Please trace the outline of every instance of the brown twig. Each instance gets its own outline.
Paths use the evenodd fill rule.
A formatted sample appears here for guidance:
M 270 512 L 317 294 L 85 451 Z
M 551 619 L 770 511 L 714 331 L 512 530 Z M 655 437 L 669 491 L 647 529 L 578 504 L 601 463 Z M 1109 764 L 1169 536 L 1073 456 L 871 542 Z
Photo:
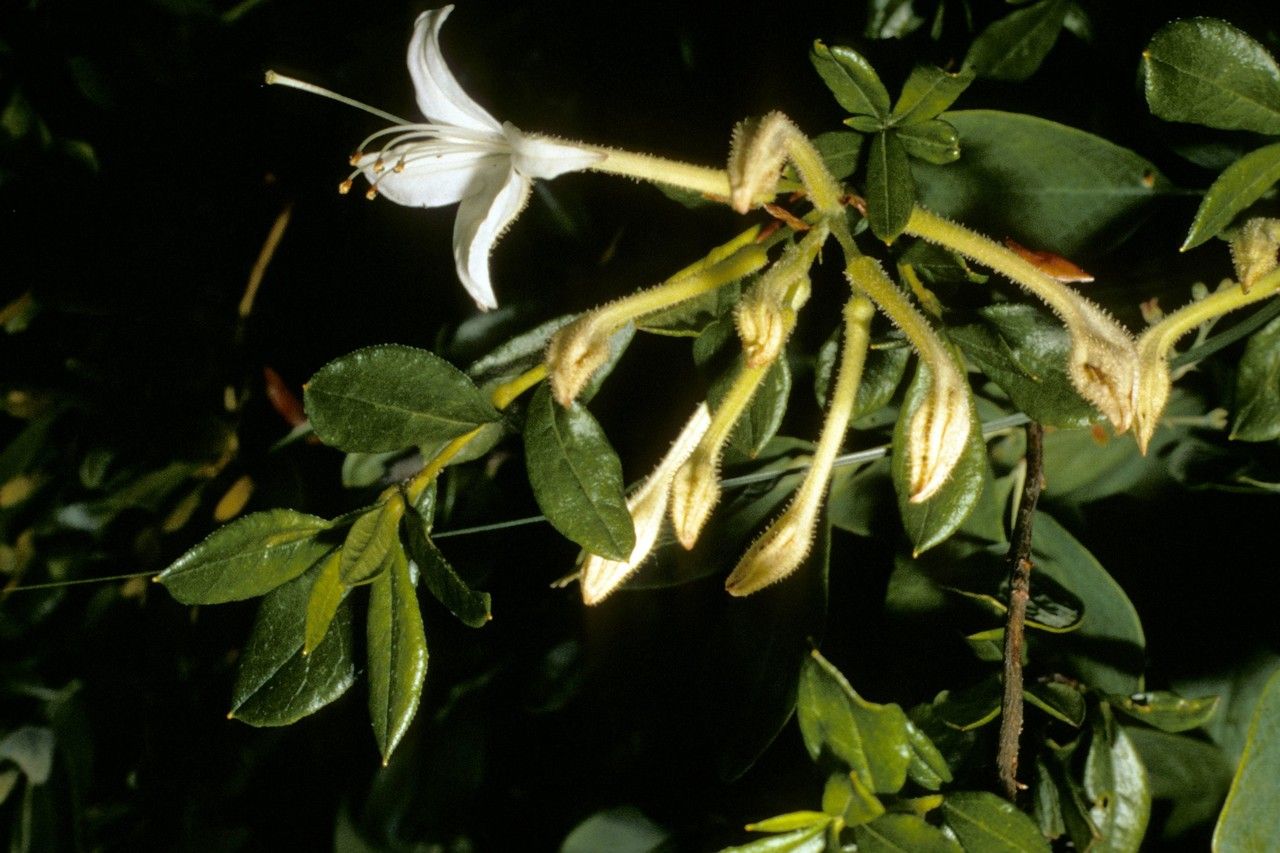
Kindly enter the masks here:
M 1045 485 L 1043 475 L 1043 427 L 1038 422 L 1032 421 L 1026 424 L 1026 474 L 1007 559 L 1010 567 L 1010 584 L 1003 656 L 1003 698 L 997 762 L 999 777 L 1007 797 L 1012 801 L 1022 786 L 1017 782 L 1018 749 L 1023 720 L 1023 690 L 1022 667 L 1026 607 L 1029 596 L 1034 515 L 1039 496 Z

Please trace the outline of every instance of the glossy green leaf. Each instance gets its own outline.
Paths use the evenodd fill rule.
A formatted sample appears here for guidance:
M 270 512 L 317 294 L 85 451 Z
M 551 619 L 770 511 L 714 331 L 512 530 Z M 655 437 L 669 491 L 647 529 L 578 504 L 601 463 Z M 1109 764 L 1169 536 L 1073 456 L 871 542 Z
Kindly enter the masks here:
M 849 131 L 828 131 L 813 138 L 812 141 L 833 177 L 840 181 L 855 173 L 863 141 L 862 134 Z
M 1052 633 L 1067 633 L 1078 630 L 1083 623 L 1084 610 L 1082 602 L 1067 589 L 1047 578 L 1037 585 L 1033 583 L 1026 609 L 1026 621 L 1027 627 Z M 1008 609 L 1008 586 L 1002 580 L 999 587 L 991 592 L 972 591 L 948 586 L 947 589 L 978 605 L 1003 621 Z
M 933 119 L 949 107 L 972 82 L 975 75 L 969 69 L 952 74 L 932 65 L 919 65 L 911 72 L 893 109 L 891 123 L 900 128 L 912 125 L 918 125 Z
M 367 622 L 368 671 L 369 677 L 369 711 L 376 739 L 385 764 L 405 733 L 417 710 L 427 667 L 428 654 L 423 622 L 408 562 L 402 550 L 396 550 L 388 570 L 377 577 L 371 586 Z
M 397 493 L 362 512 L 353 523 L 344 541 L 339 569 L 339 576 L 343 584 L 350 586 L 366 583 L 385 571 L 391 563 L 393 553 L 402 550 L 398 533 L 399 521 L 405 511 L 404 499 Z
M 1050 314 L 1032 305 L 1013 303 L 1000 303 L 978 310 L 978 322 L 948 326 L 947 333 L 973 364 L 1008 393 L 1014 405 L 1031 418 L 1053 427 L 1084 427 L 1100 418 L 1098 412 L 1075 391 L 1067 370 L 1072 341 L 1065 328 Z
M 1064 835 L 1066 831 L 1060 795 L 1043 756 L 1037 755 L 1035 761 L 1035 781 L 1032 785 L 1033 806 L 1032 814 L 1042 835 L 1052 841 Z
M 621 806 L 597 812 L 579 823 L 564 840 L 558 853 L 598 853 L 604 849 L 616 850 L 622 853 L 658 853 L 666 848 L 670 834 L 634 806 Z
M 1146 770 L 1136 749 L 1123 727 L 1116 726 L 1106 713 L 1096 724 L 1086 763 L 1084 777 L 1086 796 L 1092 805 L 1089 814 L 1101 837 L 1090 849 L 1105 853 L 1137 853 L 1142 843 L 1150 815 L 1151 799 Z
M 1087 707 L 1083 692 L 1070 685 L 1051 681 L 1045 683 L 1029 682 L 1024 685 L 1024 695 L 1027 702 L 1060 721 L 1075 727 L 1081 726 L 1085 719 Z
M 865 466 L 836 469 L 833 475 L 827 503 L 828 518 L 834 527 L 861 537 L 872 537 L 895 523 L 898 516 L 897 503 L 890 475 L 891 460 L 884 458 Z
M 260 606 L 253 629 L 240 658 L 230 716 L 254 726 L 283 726 L 308 715 L 341 696 L 354 682 L 355 666 L 352 654 L 351 610 L 345 603 L 340 606 L 324 639 L 309 655 L 303 655 L 307 603 L 319 566 L 266 594 Z
M 959 731 L 972 731 L 988 724 L 999 716 L 1001 709 L 1002 690 L 998 676 L 991 676 L 966 688 L 942 691 L 935 699 L 932 705 L 933 713 L 948 726 Z
M 748 825 L 747 830 L 755 832 L 785 832 L 817 826 L 825 826 L 831 822 L 832 816 L 827 813 L 819 811 L 798 811 L 755 822 Z
M 843 108 L 855 115 L 869 115 L 884 119 L 890 114 L 890 97 L 870 63 L 853 49 L 841 46 L 829 47 L 820 41 L 815 41 L 810 54 L 810 60 L 820 76 Z
M 872 791 L 865 785 L 856 773 L 837 773 L 828 777 L 823 794 L 823 806 L 824 812 L 840 818 L 846 826 L 855 826 L 869 822 L 885 813 L 885 807 Z
M 524 437 L 528 476 L 537 502 L 553 526 L 564 535 L 591 552 L 615 560 L 625 560 L 635 545 L 634 524 L 626 507 L 621 464 L 598 423 L 581 403 L 576 402 L 567 408 L 558 406 L 544 382 L 535 393 L 529 405 Z
M 1078 631 L 1062 637 L 1059 645 L 1064 649 L 1066 660 L 1084 682 L 1091 687 L 1109 693 L 1132 693 L 1141 691 L 1145 652 L 1145 638 L 1137 612 L 1122 589 L 1090 553 L 1051 517 L 1038 511 L 1034 521 L 1033 555 L 1036 574 L 1049 577 L 1076 595 L 1084 604 L 1084 622 Z
M 343 583 L 340 575 L 341 553 L 335 552 L 324 559 L 319 567 L 307 599 L 304 638 L 303 655 L 309 655 L 322 642 L 342 602 L 345 598 L 350 588 Z
M 179 558 L 156 578 L 179 601 L 186 604 L 217 604 L 262 595 L 299 576 L 329 552 L 336 544 L 318 536 L 329 528 L 329 522 L 321 518 L 283 509 L 276 509 L 245 516 L 219 529 Z
M 499 420 L 500 416 L 464 373 L 431 352 L 406 346 L 386 345 L 359 350 L 327 364 L 315 374 L 305 388 L 305 406 L 315 432 L 326 444 L 347 451 L 380 452 L 420 445 L 433 445 L 462 435 L 480 426 Z
M 1220 698 L 1216 696 L 1188 699 L 1171 692 L 1158 691 L 1128 695 L 1113 695 L 1106 697 L 1111 706 L 1129 717 L 1166 732 L 1177 733 L 1201 727 L 1216 714 Z
M 1154 800 L 1166 800 L 1169 804 L 1169 812 L 1164 824 L 1164 838 L 1175 838 L 1190 829 L 1204 824 L 1215 818 L 1231 782 L 1232 768 L 1219 748 L 1203 740 L 1141 727 L 1126 727 L 1126 732 L 1147 769 L 1151 794 Z
M 886 814 L 867 824 L 855 827 L 853 832 L 859 853 L 963 853 L 964 849 L 953 839 L 918 816 L 906 814 Z
M 578 315 L 563 315 L 544 322 L 533 328 L 515 335 L 471 363 L 464 372 L 479 388 L 492 387 L 515 378 L 543 361 L 549 340 L 556 331 L 576 319 Z
M 1276 816 L 1280 811 L 1280 673 L 1270 679 L 1255 707 L 1247 736 L 1245 748 L 1235 772 L 1229 793 L 1214 832 L 1214 849 L 1221 851 L 1265 850 L 1274 845 L 1276 838 Z
M 869 347 L 850 419 L 855 422 L 878 411 L 890 403 L 900 384 L 912 351 L 908 345 L 891 343 L 882 345 L 873 345 Z M 819 350 L 814 368 L 814 384 L 816 397 L 821 406 L 826 406 L 841 342 L 841 335 L 838 330 L 827 339 Z
M 907 732 L 911 755 L 908 767 L 908 776 L 915 783 L 928 790 L 939 790 L 942 784 L 952 782 L 952 775 L 945 759 L 931 739 L 908 718 Z
M 870 0 L 867 4 L 867 24 L 863 34 L 868 38 L 879 39 L 902 38 L 917 30 L 926 19 L 914 13 L 913 0 Z
M 916 199 L 916 190 L 906 149 L 895 131 L 880 131 L 872 137 L 868 158 L 866 186 L 867 218 L 873 233 L 882 240 L 890 243 L 905 227 Z
M 921 203 L 931 210 L 992 234 L 1013 237 L 1022 243 L 1069 257 L 1098 252 L 1127 235 L 1145 204 L 1168 190 L 1168 183 L 1150 162 L 1130 151 L 1091 134 L 1033 116 L 988 110 L 946 112 L 940 117 L 959 131 L 962 156 L 957 162 L 943 167 L 917 162 L 913 169 Z
M 916 556 L 943 542 L 959 528 L 974 509 L 980 498 L 988 464 L 985 445 L 975 407 L 970 405 L 971 427 L 968 442 L 962 456 L 948 479 L 932 497 L 920 503 L 909 502 L 908 468 L 906 451 L 907 429 L 915 413 L 924 402 L 931 383 L 928 366 L 919 362 L 915 377 L 908 389 L 894 430 L 891 470 L 903 524 Z
M 1280 654 L 1267 652 L 1253 654 L 1216 672 L 1191 679 L 1178 679 L 1173 685 L 1181 695 L 1217 695 L 1220 699 L 1218 712 L 1203 726 L 1209 737 L 1233 768 L 1243 754 L 1255 707 L 1270 680 L 1280 669 Z
M 944 165 L 955 161 L 961 156 L 958 131 L 950 124 L 939 119 L 932 119 L 926 122 L 896 129 L 896 135 L 909 156 L 932 164 Z
M 904 785 L 911 756 L 906 715 L 898 705 L 879 705 L 862 699 L 839 672 L 815 650 L 801 668 L 797 710 L 801 731 L 810 754 L 815 759 L 824 754 L 830 754 L 846 764 L 868 788 L 877 793 L 895 793 Z
M 1235 393 L 1236 409 L 1230 438 L 1243 441 L 1270 441 L 1280 437 L 1280 317 L 1269 323 L 1249 338 L 1237 372 Z
M 1056 807 L 1054 815 L 1036 814 L 1043 828 L 1046 822 L 1057 825 L 1050 827 L 1059 834 L 1064 831 L 1078 850 L 1090 850 L 1101 838 L 1101 834 L 1089 815 L 1089 805 L 1082 784 L 1078 781 L 1079 769 L 1075 756 L 1084 740 L 1078 738 L 1061 747 L 1049 743 L 1047 749 L 1041 750 L 1037 763 L 1037 772 L 1041 782 L 1047 781 L 1054 791 L 1038 795 L 1051 800 Z
M 1196 213 L 1190 230 L 1180 250 L 1184 251 L 1195 247 L 1216 236 L 1229 226 L 1236 215 L 1256 201 L 1280 180 L 1280 142 L 1256 150 L 1244 156 L 1226 168 L 1208 189 Z
M 827 829 L 825 825 L 816 825 L 810 828 L 796 830 L 789 833 L 767 837 L 744 845 L 725 848 L 720 853 L 823 853 L 827 848 Z
M 1196 18 L 1170 23 L 1155 34 L 1143 54 L 1147 103 L 1155 115 L 1169 121 L 1191 122 L 1221 129 L 1253 131 L 1266 134 L 1280 134 L 1280 69 L 1273 58 L 1261 44 L 1227 22 L 1211 18 Z
M 471 589 L 456 572 L 431 540 L 425 518 L 418 511 L 408 511 L 401 522 L 405 531 L 405 543 L 410 558 L 420 571 L 426 586 L 435 598 L 466 625 L 475 628 L 484 626 L 491 618 L 491 598 L 489 594 Z
M 964 68 L 973 70 L 979 76 L 995 80 L 1018 81 L 1028 78 L 1037 70 L 1056 42 L 1070 4 L 1065 0 L 1042 0 L 1013 12 L 989 25 L 973 42 L 964 60 Z
M 955 834 L 966 851 L 974 853 L 1035 853 L 1039 851 L 1049 853 L 1049 845 L 1031 819 L 1006 800 L 987 792 L 968 791 L 950 794 L 945 799 L 942 807 L 945 821 Z

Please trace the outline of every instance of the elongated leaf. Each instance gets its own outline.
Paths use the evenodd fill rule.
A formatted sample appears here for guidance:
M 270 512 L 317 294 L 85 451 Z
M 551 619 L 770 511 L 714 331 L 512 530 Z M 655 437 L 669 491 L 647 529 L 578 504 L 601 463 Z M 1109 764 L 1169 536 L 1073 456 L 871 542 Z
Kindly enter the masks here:
M 341 552 L 335 552 L 325 558 L 320 566 L 308 596 L 305 623 L 303 655 L 309 655 L 322 641 L 349 589 L 342 581 L 340 576 Z
M 369 682 L 369 711 L 376 739 L 385 765 L 403 736 L 418 707 L 427 667 L 428 654 L 423 622 L 407 560 L 402 550 L 396 550 L 388 570 L 375 579 L 371 587 L 367 623 Z
M 1231 222 L 1235 216 L 1258 199 L 1280 180 L 1280 142 L 1249 153 L 1225 169 L 1209 188 L 1196 213 L 1192 226 L 1181 248 L 1183 252 L 1199 245 L 1222 232 Z
M 1233 439 L 1245 441 L 1269 441 L 1280 437 L 1280 318 L 1276 318 L 1250 337 L 1239 365 L 1236 380 L 1236 411 L 1231 435 Z
M 399 521 L 405 511 L 404 501 L 397 492 L 389 498 L 363 512 L 352 525 L 344 542 L 339 570 L 339 576 L 343 584 L 350 586 L 367 582 L 383 572 L 389 567 L 393 552 L 401 550 L 398 534 Z
M 1030 77 L 1039 67 L 1054 45 L 1061 30 L 1069 4 L 1066 0 L 1043 0 L 1013 12 L 988 26 L 973 42 L 964 61 L 964 69 L 970 69 L 985 78 L 1010 81 L 1019 81 Z
M 1090 818 L 1102 837 L 1090 850 L 1108 853 L 1137 853 L 1142 843 L 1150 815 L 1151 797 L 1146 770 L 1136 749 L 1123 728 L 1114 724 L 1105 711 L 1095 728 L 1087 759 L 1084 777 L 1086 794 L 1092 804 Z
M 1267 850 L 1274 844 L 1276 836 L 1276 815 L 1280 810 L 1280 673 L 1270 679 L 1254 710 L 1243 754 L 1237 767 L 1227 799 L 1214 832 L 1214 850 L 1224 851 Z
M 1083 724 L 1087 710 L 1085 699 L 1081 691 L 1073 686 L 1054 682 L 1034 683 L 1025 684 L 1025 695 L 1026 701 L 1058 720 L 1078 728 Z
M 1265 48 L 1246 34 L 1224 21 L 1210 18 L 1197 18 L 1170 23 L 1155 34 L 1143 55 L 1147 103 L 1155 115 L 1169 121 L 1191 122 L 1217 128 L 1247 130 L 1268 134 L 1280 134 L 1280 69 Z
M 1049 853 L 1050 848 L 1033 821 L 1009 802 L 991 793 L 973 791 L 952 793 L 946 797 L 942 807 L 945 821 L 955 834 L 966 851 L 980 851 L 984 853 L 1034 853 L 1038 851 Z
M 815 41 L 810 54 L 811 62 L 840 105 L 851 113 L 857 115 L 871 115 L 883 120 L 890 114 L 890 97 L 870 63 L 853 49 L 841 46 L 828 47 L 820 41 Z
M 947 335 L 962 349 L 969 360 L 1008 393 L 1015 406 L 1030 417 L 1047 425 L 1058 427 L 1084 427 L 1101 417 L 1075 390 L 1067 370 L 1071 346 L 1070 336 L 1062 325 L 1046 312 L 1027 304 L 1003 303 L 980 309 L 977 323 L 948 326 Z
M 957 130 L 947 122 L 937 119 L 932 119 L 926 122 L 896 129 L 896 134 L 908 156 L 936 165 L 944 165 L 956 161 L 960 156 L 959 136 Z
M 422 573 L 426 586 L 433 596 L 467 626 L 478 628 L 486 624 L 491 618 L 491 599 L 489 593 L 472 590 L 457 574 L 429 537 L 429 527 L 421 514 L 415 511 L 405 513 L 402 523 L 406 533 L 405 540 L 409 556 Z
M 827 833 L 825 825 L 819 824 L 806 829 L 801 829 L 779 835 L 775 835 L 742 845 L 722 849 L 721 853 L 823 853 L 827 848 L 826 839 Z
M 891 121 L 897 127 L 920 124 L 933 119 L 949 107 L 972 82 L 975 75 L 971 70 L 950 73 L 931 65 L 920 65 L 913 70 L 904 85 L 898 100 L 893 109 Z
M 866 196 L 869 225 L 875 235 L 886 242 L 891 242 L 905 227 L 916 199 L 916 191 L 906 150 L 895 131 L 882 131 L 873 135 L 868 156 Z
M 583 405 L 576 402 L 566 409 L 555 403 L 545 383 L 535 393 L 530 403 L 524 436 L 528 475 L 537 502 L 553 526 L 567 537 L 593 553 L 615 560 L 626 560 L 634 546 L 635 536 L 632 519 L 626 507 L 620 462 L 599 425 Z
M 919 785 L 929 790 L 939 790 L 942 784 L 952 782 L 952 775 L 945 759 L 929 737 L 909 719 L 907 725 L 907 732 L 911 753 L 908 774 L 911 779 Z
M 903 524 L 916 556 L 943 542 L 961 526 L 976 506 L 981 496 L 987 468 L 986 450 L 975 406 L 970 405 L 971 425 L 968 442 L 962 456 L 949 478 L 933 496 L 921 503 L 910 503 L 906 446 L 908 427 L 917 410 L 924 402 L 932 381 L 927 365 L 921 362 L 904 400 L 894 432 L 891 470 Z
M 325 519 L 284 509 L 276 509 L 245 516 L 221 528 L 184 554 L 156 578 L 179 601 L 186 604 L 216 604 L 259 596 L 301 575 L 334 547 L 334 542 L 318 538 L 330 525 Z
M 986 110 L 947 112 L 940 117 L 959 131 L 962 157 L 945 168 L 917 162 L 913 169 L 921 203 L 940 215 L 952 217 L 992 234 L 1012 237 L 1022 243 L 1072 258 L 1101 250 L 1125 237 L 1135 225 L 1134 218 L 1150 200 L 1167 191 L 1169 184 L 1152 164 L 1130 151 L 1091 134 L 1033 116 Z
M 837 816 L 849 827 L 856 826 L 869 822 L 885 813 L 885 807 L 872 791 L 865 784 L 857 773 L 838 773 L 829 777 L 823 793 L 823 804 L 824 812 Z
M 318 566 L 266 595 L 260 605 L 255 625 L 241 657 L 233 696 L 230 716 L 254 726 L 284 726 L 312 713 L 341 696 L 355 680 L 355 665 L 352 656 L 351 608 L 345 603 L 340 606 L 324 639 L 309 655 L 302 655 L 309 592 L 319 571 Z
M 305 406 L 316 433 L 325 443 L 346 451 L 381 452 L 419 445 L 434 445 L 464 434 L 480 426 L 499 420 L 499 415 L 466 375 L 444 360 L 427 351 L 399 345 L 386 345 L 362 349 L 329 363 L 314 375 L 305 388 Z
M 1219 705 L 1219 697 L 1215 696 L 1187 699 L 1170 692 L 1159 691 L 1125 696 L 1107 696 L 1107 700 L 1113 707 L 1132 719 L 1138 720 L 1163 731 L 1173 733 L 1182 732 L 1201 727 L 1213 717 Z
M 853 832 L 859 853 L 963 853 L 964 848 L 937 828 L 929 824 L 919 816 L 906 814 L 886 814 L 869 823 L 855 828 Z
M 911 755 L 906 715 L 898 705 L 880 705 L 861 699 L 840 672 L 814 650 L 801 669 L 797 710 L 801 731 L 810 754 L 815 760 L 825 753 L 829 753 L 845 763 L 867 788 L 878 793 L 895 793 L 904 785 Z
M 1090 553 L 1051 517 L 1038 511 L 1034 521 L 1033 558 L 1036 573 L 1049 577 L 1076 595 L 1084 603 L 1084 621 L 1079 630 L 1061 638 L 1067 661 L 1086 684 L 1102 691 L 1113 693 L 1133 693 L 1142 691 L 1145 639 L 1137 612 L 1122 589 Z
M 824 812 L 810 811 L 798 811 L 755 822 L 748 825 L 747 830 L 755 832 L 786 832 L 820 825 L 825 826 L 831 822 L 832 816 Z

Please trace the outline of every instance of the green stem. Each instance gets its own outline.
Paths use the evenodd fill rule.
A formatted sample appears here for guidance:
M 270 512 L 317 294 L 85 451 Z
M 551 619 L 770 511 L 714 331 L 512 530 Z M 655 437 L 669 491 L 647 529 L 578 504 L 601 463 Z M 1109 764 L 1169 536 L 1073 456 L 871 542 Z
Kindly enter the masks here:
M 1154 352 L 1161 358 L 1165 357 L 1178 339 L 1204 323 L 1217 318 L 1227 313 L 1274 296 L 1280 289 L 1280 268 L 1258 279 L 1247 293 L 1234 284 L 1189 304 L 1167 316 L 1144 333 L 1141 338 L 1141 346 L 1144 352 Z

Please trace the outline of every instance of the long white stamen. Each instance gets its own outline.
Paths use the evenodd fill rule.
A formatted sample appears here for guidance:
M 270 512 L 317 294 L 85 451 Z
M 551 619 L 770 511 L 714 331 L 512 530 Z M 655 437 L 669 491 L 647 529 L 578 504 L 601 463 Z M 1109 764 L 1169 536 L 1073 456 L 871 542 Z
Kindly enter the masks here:
M 267 85 L 280 85 L 315 94 L 364 111 L 399 125 L 408 125 L 410 122 L 395 115 L 339 94 L 330 90 L 268 70 L 265 74 L 265 81 Z

